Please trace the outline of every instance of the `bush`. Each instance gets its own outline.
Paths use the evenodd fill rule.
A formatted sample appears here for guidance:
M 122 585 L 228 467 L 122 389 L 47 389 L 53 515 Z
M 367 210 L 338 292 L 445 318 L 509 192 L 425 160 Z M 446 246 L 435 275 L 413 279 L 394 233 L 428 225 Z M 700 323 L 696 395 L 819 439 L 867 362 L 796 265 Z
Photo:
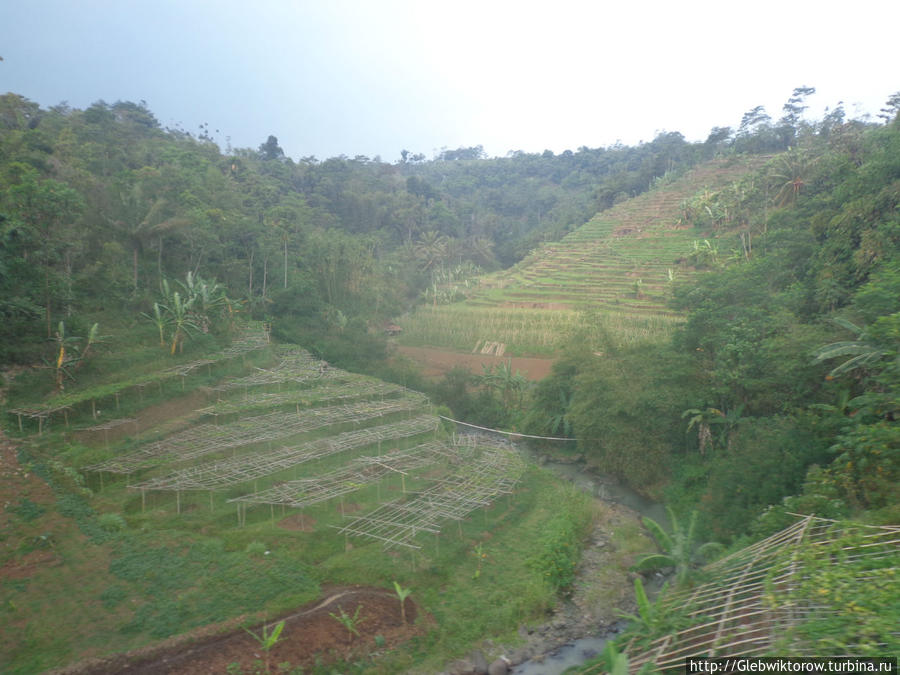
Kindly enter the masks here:
M 573 487 L 553 504 L 555 515 L 543 528 L 543 533 L 537 545 L 537 552 L 529 562 L 555 591 L 564 591 L 570 588 L 575 578 L 575 573 L 581 550 L 580 542 L 591 521 L 589 499 Z
M 100 528 L 106 532 L 113 533 L 123 531 L 126 527 L 126 522 L 120 514 L 116 513 L 104 513 L 97 518 Z

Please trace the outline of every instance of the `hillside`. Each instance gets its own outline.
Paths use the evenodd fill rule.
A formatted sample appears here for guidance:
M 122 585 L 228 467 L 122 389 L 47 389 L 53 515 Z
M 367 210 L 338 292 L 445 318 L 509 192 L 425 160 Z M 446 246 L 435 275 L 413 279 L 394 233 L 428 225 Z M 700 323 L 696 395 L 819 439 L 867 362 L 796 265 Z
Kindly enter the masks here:
M 710 161 L 673 180 L 660 180 L 655 188 L 601 212 L 557 242 L 543 244 L 512 268 L 480 277 L 471 289 L 465 289 L 466 300 L 448 305 L 423 305 L 402 321 L 401 344 L 436 346 L 495 355 L 554 354 L 581 325 L 586 313 L 602 314 L 602 323 L 624 343 L 665 337 L 683 316 L 668 305 L 674 281 L 687 282 L 696 271 L 690 256 L 699 239 L 714 239 L 714 232 L 682 221 L 686 206 L 701 191 L 716 191 L 744 177 L 763 163 L 763 158 L 753 156 Z
M 425 396 L 400 386 L 336 368 L 294 345 L 271 345 L 262 325 L 256 323 L 214 352 L 192 344 L 184 356 L 134 345 L 130 377 L 107 373 L 45 400 L 36 400 L 33 384 L 50 374 L 39 370 L 23 374 L 9 393 L 12 404 L 3 417 L 19 452 L 1 436 L 4 465 L 1 481 L 0 599 L 3 606 L 0 659 L 2 672 L 35 673 L 84 661 L 78 673 L 118 673 L 139 663 L 145 672 L 198 672 L 205 667 L 253 670 L 258 649 L 241 628 L 286 619 L 285 644 L 272 652 L 296 669 L 351 668 L 398 672 L 423 663 L 435 670 L 484 636 L 507 636 L 553 604 L 556 590 L 571 583 L 577 542 L 592 519 L 590 501 L 534 465 L 508 440 L 448 433 Z M 621 557 L 608 583 L 619 586 L 631 558 Z M 393 581 L 413 592 L 401 615 Z M 189 647 L 199 640 L 219 645 L 197 652 Z M 352 619 L 346 630 L 336 618 Z

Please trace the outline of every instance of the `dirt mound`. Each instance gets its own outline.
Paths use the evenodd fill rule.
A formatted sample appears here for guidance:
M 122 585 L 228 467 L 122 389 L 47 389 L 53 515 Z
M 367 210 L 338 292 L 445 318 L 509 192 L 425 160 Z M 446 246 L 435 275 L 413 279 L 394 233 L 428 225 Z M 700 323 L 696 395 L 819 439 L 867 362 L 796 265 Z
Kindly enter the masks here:
M 285 625 L 280 639 L 268 655 L 272 672 L 277 672 L 277 664 L 290 663 L 292 668 L 331 663 L 342 659 L 351 660 L 386 652 L 424 630 L 414 624 L 419 611 L 410 597 L 406 601 L 406 625 L 402 620 L 399 601 L 396 595 L 383 589 L 357 587 L 330 590 L 324 598 L 290 615 L 269 621 L 270 628 L 283 618 Z M 201 637 L 188 635 L 147 651 L 142 651 L 84 664 L 62 671 L 57 671 L 57 675 L 206 675 L 227 673 L 230 664 L 239 664 L 244 672 L 256 672 L 254 662 L 262 661 L 264 656 L 257 641 L 242 628 L 223 635 Z M 353 635 L 332 615 L 353 617 L 359 608 L 356 626 L 359 635 Z M 261 636 L 263 627 L 257 625 L 252 631 Z

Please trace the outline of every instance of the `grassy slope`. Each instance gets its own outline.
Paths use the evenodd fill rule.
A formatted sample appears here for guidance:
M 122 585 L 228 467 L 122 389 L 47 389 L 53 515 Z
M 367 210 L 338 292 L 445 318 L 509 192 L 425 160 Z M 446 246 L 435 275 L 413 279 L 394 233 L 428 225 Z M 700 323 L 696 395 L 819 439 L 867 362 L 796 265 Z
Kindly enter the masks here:
M 605 332 L 604 338 L 623 344 L 667 335 L 681 319 L 666 308 L 670 270 L 681 278 L 692 271 L 677 262 L 689 254 L 695 241 L 709 235 L 677 225 L 682 203 L 704 188 L 716 189 L 738 179 L 755 165 L 754 158 L 712 161 L 679 178 L 600 213 L 560 241 L 543 245 L 514 267 L 483 278 L 479 287 L 465 303 L 433 307 L 424 306 L 403 321 L 403 344 L 437 346 L 470 351 L 486 340 L 506 343 L 508 354 L 553 354 L 573 331 L 588 325 Z
M 419 536 L 420 552 L 385 553 L 379 543 L 353 539 L 351 548 L 330 526 L 342 522 L 339 504 L 328 502 L 304 509 L 304 518 L 316 525 L 312 532 L 278 527 L 283 513 L 265 506 L 248 510 L 246 526 L 238 528 L 235 507 L 225 500 L 249 486 L 213 493 L 183 493 L 178 514 L 173 493 L 149 493 L 146 502 L 121 479 L 100 478 L 73 470 L 133 447 L 135 438 L 72 433 L 72 428 L 94 425 L 90 395 L 69 411 L 69 431 L 56 413 L 39 437 L 32 422 L 20 435 L 15 416 L 5 415 L 6 430 L 20 445 L 20 461 L 35 489 L 22 493 L 19 476 L 10 477 L 0 557 L 0 671 L 31 674 L 90 657 L 129 650 L 208 625 L 230 625 L 241 616 L 249 621 L 287 611 L 318 596 L 322 586 L 337 584 L 372 584 L 391 589 L 394 579 L 413 590 L 413 596 L 435 620 L 435 627 L 427 636 L 377 667 L 391 673 L 416 665 L 433 671 L 487 636 L 513 639 L 519 623 L 535 618 L 553 602 L 554 594 L 534 556 L 551 543 L 546 537 L 549 523 L 559 523 L 559 504 L 566 500 L 575 505 L 570 516 L 583 524 L 590 511 L 587 501 L 544 471 L 531 467 L 513 495 L 477 512 L 460 526 L 448 522 L 440 537 Z M 192 371 L 186 378 L 166 378 L 145 388 L 115 386 L 115 374 L 105 379 L 99 372 L 91 385 L 105 418 L 151 412 L 155 426 L 141 432 L 148 439 L 158 429 L 173 430 L 196 423 L 190 409 L 202 404 L 199 388 L 275 362 L 267 350 Z M 400 492 L 395 478 L 345 497 L 362 511 Z M 129 379 L 153 380 L 154 360 L 135 354 L 134 363 L 145 362 L 146 373 L 129 373 Z M 35 404 L 22 389 L 11 403 L 18 407 Z M 475 547 L 480 544 L 487 556 L 477 577 Z M 328 435 L 344 428 L 316 431 L 310 438 Z M 334 469 L 334 463 L 323 462 L 316 470 Z M 260 489 L 279 476 L 260 481 Z M 239 450 L 249 454 L 261 449 L 252 447 Z M 408 489 L 418 484 L 407 478 Z

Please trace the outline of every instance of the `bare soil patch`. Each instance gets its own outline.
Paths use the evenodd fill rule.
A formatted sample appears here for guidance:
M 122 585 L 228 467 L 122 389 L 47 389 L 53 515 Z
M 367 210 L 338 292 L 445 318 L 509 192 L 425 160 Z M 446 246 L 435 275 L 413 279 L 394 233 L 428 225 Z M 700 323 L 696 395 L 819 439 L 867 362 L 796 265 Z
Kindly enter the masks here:
M 169 427 L 175 428 L 188 422 L 195 416 L 195 411 L 207 405 L 210 397 L 209 389 L 201 388 L 184 395 L 169 399 L 161 403 L 144 408 L 134 417 L 135 423 L 127 423 L 108 430 L 98 430 L 94 431 L 82 430 L 74 432 L 74 438 L 88 445 L 94 445 L 117 441 L 124 437 L 157 427 L 162 431 L 161 425 L 165 424 Z M 97 421 L 102 424 L 102 419 Z M 112 411 L 112 417 L 116 416 Z
M 267 622 L 270 627 L 282 619 L 286 622 L 281 637 L 269 654 L 272 672 L 278 672 L 277 664 L 289 662 L 292 667 L 301 666 L 305 669 L 318 664 L 327 664 L 342 660 L 353 660 L 385 653 L 414 636 L 424 632 L 426 621 L 415 622 L 420 613 L 410 597 L 406 601 L 406 625 L 402 620 L 399 600 L 393 593 L 379 588 L 353 587 L 328 591 L 323 600 L 312 603 L 292 614 Z M 226 673 L 230 664 L 240 664 L 245 672 L 255 672 L 254 662 L 264 660 L 264 655 L 255 639 L 242 629 L 232 630 L 226 634 L 210 636 L 207 628 L 193 635 L 182 636 L 164 645 L 103 660 L 95 660 L 58 672 L 58 675 L 219 675 Z M 360 612 L 357 624 L 358 635 L 351 635 L 331 614 L 339 616 L 342 610 L 352 618 L 358 607 Z M 253 630 L 259 636 L 263 628 L 257 625 Z
M 294 514 L 281 519 L 277 522 L 277 526 L 286 530 L 306 532 L 311 532 L 315 530 L 316 519 L 300 514 Z
M 555 359 L 532 357 L 514 357 L 464 353 L 436 348 L 397 346 L 397 352 L 422 366 L 422 373 L 425 377 L 436 379 L 442 376 L 455 367 L 460 366 L 478 374 L 482 371 L 482 365 L 487 366 L 510 362 L 513 370 L 519 370 L 528 380 L 538 381 L 549 375 Z

